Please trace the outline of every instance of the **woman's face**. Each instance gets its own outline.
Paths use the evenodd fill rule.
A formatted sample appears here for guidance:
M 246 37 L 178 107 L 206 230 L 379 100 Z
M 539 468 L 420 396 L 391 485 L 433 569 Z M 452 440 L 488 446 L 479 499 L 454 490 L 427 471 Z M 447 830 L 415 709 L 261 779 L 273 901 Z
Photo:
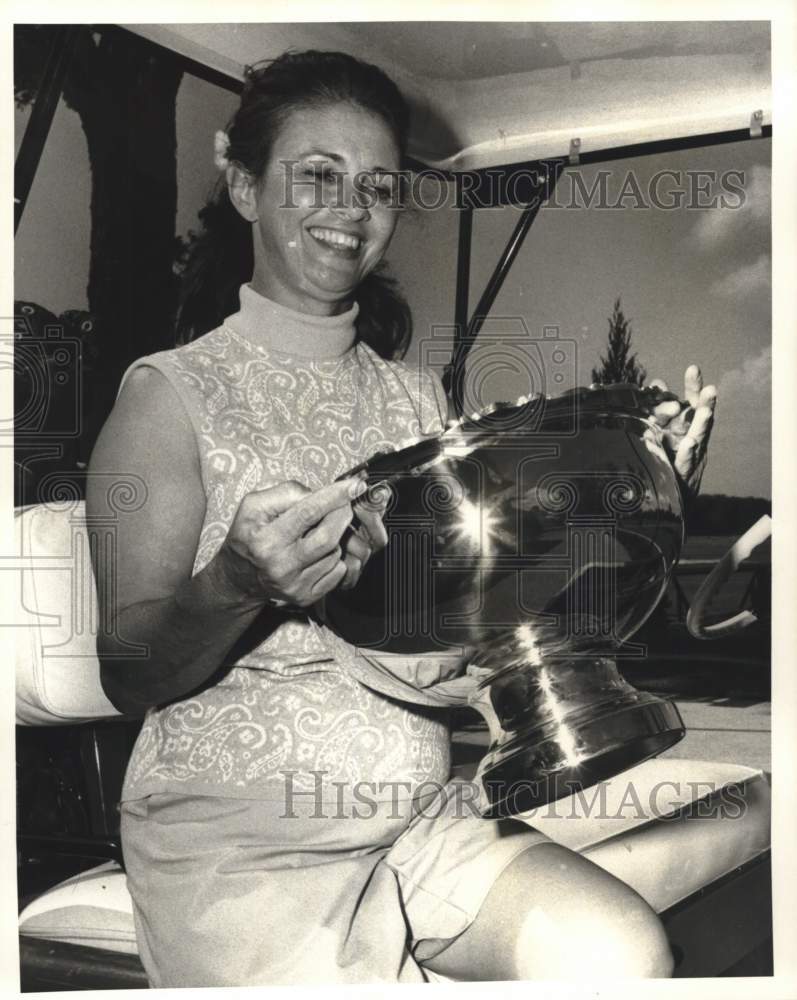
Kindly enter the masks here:
M 255 266 L 252 285 L 257 292 L 293 309 L 317 315 L 332 315 L 347 309 L 354 299 L 357 286 L 383 257 L 395 228 L 398 211 L 392 204 L 395 180 L 384 174 L 399 169 L 399 152 L 389 126 L 377 115 L 346 103 L 295 111 L 281 129 L 273 145 L 271 159 L 257 188 L 257 219 L 254 228 Z

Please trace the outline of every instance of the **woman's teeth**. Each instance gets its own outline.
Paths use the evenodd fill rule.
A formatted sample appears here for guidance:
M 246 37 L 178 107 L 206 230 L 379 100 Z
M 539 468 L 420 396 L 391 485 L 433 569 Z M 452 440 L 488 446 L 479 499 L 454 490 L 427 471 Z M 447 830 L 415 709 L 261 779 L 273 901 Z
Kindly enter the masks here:
M 308 230 L 312 236 L 321 241 L 332 245 L 354 250 L 359 249 L 361 241 L 358 237 L 333 230 L 313 227 Z

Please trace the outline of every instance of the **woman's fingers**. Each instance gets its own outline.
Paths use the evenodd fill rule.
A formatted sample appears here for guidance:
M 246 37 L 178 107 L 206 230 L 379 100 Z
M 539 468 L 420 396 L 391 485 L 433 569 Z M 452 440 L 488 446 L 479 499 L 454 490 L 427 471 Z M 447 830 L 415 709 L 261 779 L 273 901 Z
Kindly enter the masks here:
M 300 602 L 304 604 L 312 604 L 340 585 L 348 569 L 341 558 L 342 554 L 340 548 L 336 550 L 303 571 L 300 581 L 302 592 L 307 596 Z
M 716 391 L 712 385 L 701 391 L 691 424 L 678 445 L 674 463 L 676 470 L 682 478 L 688 481 L 705 454 L 713 424 L 716 399 Z
M 342 546 L 345 554 L 350 554 L 365 563 L 372 553 L 373 548 L 369 541 L 356 532 L 352 532 L 343 541 Z
M 699 447 L 706 447 L 713 424 L 715 408 L 715 397 L 709 404 L 699 405 L 696 409 L 687 436 L 694 438 Z
M 340 585 L 345 589 L 349 589 L 357 583 L 363 567 L 372 553 L 373 549 L 370 543 L 354 532 L 347 537 L 343 544 L 344 553 L 343 560 L 346 566 L 346 573 Z
M 717 392 L 715 385 L 710 385 L 702 388 L 698 401 L 698 406 L 701 407 L 705 406 L 710 408 L 713 412 L 716 404 Z
M 324 487 L 311 493 L 300 484 L 290 483 L 248 495 L 243 501 L 233 527 L 231 543 L 257 569 L 258 590 L 270 599 L 306 607 L 343 582 L 346 587 L 354 586 L 369 556 L 387 543 L 387 535 L 381 520 L 384 504 L 365 502 L 358 505 L 358 529 L 346 534 L 353 517 L 352 503 L 368 488 L 366 482 L 357 476 Z
M 290 508 L 281 514 L 277 522 L 279 529 L 286 541 L 294 542 L 317 526 L 328 513 L 339 508 L 350 507 L 351 502 L 367 488 L 366 483 L 358 478 L 339 481 L 321 488 L 305 496 Z
M 388 542 L 388 535 L 382 520 L 390 496 L 383 492 L 380 496 L 363 498 L 355 507 L 356 528 L 345 536 L 343 544 L 346 573 L 341 583 L 342 589 L 349 589 L 356 584 L 366 563 L 372 554 L 384 548 Z
M 684 378 L 684 397 L 692 407 L 697 408 L 701 391 L 703 388 L 703 380 L 700 368 L 696 365 L 690 365 L 686 370 Z
M 663 442 L 677 473 L 690 490 L 697 493 L 712 427 L 717 394 L 714 386 L 703 386 L 702 374 L 698 365 L 689 365 L 684 374 L 684 393 L 685 403 L 668 400 L 657 405 L 653 410 L 653 417 L 661 429 Z M 667 391 L 667 384 L 661 379 L 652 379 L 648 385 Z
M 243 497 L 237 511 L 234 526 L 239 532 L 256 531 L 270 525 L 281 515 L 295 507 L 310 492 L 307 488 L 295 481 L 286 481 L 275 486 L 250 492 Z
M 297 558 L 302 565 L 311 565 L 326 555 L 340 544 L 342 536 L 351 522 L 353 514 L 351 506 L 347 505 L 333 510 L 326 514 L 318 524 L 293 543 L 294 548 Z
M 382 519 L 384 515 L 388 497 L 384 495 L 383 499 L 375 500 L 365 499 L 357 504 L 355 508 L 355 516 L 359 523 L 358 532 L 363 533 L 372 551 L 379 551 L 387 545 L 388 541 L 387 533 Z
M 339 585 L 342 589 L 347 590 L 353 588 L 358 581 L 362 571 L 365 560 L 348 552 L 343 556 L 343 564 L 345 568 L 345 572 L 341 580 Z
M 676 399 L 658 404 L 653 410 L 653 414 L 654 418 L 660 427 L 665 427 L 675 418 L 681 413 L 681 405 Z

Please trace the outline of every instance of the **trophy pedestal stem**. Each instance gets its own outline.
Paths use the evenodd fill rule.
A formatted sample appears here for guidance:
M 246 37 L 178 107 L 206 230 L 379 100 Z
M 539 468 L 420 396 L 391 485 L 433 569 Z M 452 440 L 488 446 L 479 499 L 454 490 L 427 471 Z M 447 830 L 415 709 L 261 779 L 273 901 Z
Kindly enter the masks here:
M 481 683 L 470 702 L 488 721 L 491 744 L 478 769 L 477 779 L 483 790 L 483 814 L 489 818 L 507 817 L 533 809 L 609 778 L 670 748 L 684 736 L 685 728 L 676 706 L 670 701 L 635 689 L 621 677 L 613 661 L 603 658 L 518 666 L 498 671 Z

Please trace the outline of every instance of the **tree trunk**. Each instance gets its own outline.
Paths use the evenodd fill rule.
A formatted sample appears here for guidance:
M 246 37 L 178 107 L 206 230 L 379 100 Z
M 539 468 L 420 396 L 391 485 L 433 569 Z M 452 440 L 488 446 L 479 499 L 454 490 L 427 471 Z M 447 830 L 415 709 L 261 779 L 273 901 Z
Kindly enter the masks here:
M 78 112 L 87 139 L 92 175 L 91 216 L 91 247 L 88 300 L 102 338 L 102 366 L 106 374 L 106 388 L 113 394 L 123 371 L 137 357 L 173 346 L 177 283 L 173 270 L 177 200 L 176 159 L 176 96 L 183 72 L 175 60 L 161 57 L 154 45 L 116 28 L 86 29 L 64 92 L 65 101 Z

